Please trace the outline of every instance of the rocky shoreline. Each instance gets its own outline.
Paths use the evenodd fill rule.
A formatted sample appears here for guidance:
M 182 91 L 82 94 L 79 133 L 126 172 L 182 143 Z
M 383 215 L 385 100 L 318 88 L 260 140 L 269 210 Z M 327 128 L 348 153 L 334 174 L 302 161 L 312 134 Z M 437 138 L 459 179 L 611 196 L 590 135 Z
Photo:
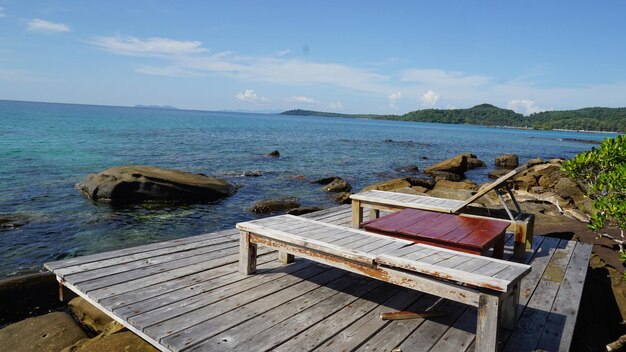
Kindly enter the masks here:
M 103 314 L 81 298 L 74 298 L 66 306 L 58 301 L 59 287 L 52 273 L 39 273 L 0 280 L 0 340 L 6 350 L 33 351 L 156 351 L 156 349 Z M 560 237 L 596 244 L 589 276 L 601 279 L 603 274 L 612 277 L 607 286 L 606 280 L 599 286 L 591 287 L 585 286 L 585 290 L 601 296 L 611 292 L 616 299 L 617 306 L 607 306 L 605 310 L 617 317 L 626 316 L 626 287 L 620 279 L 624 269 L 609 244 L 594 239 L 594 235 L 585 226 L 591 211 L 591 202 L 584 195 L 584 188 L 566 177 L 561 171 L 562 159 L 531 159 L 522 164 L 525 169 L 510 180 L 510 185 L 523 210 L 536 216 L 535 234 Z M 94 200 L 105 199 L 110 201 L 120 194 L 116 188 L 125 182 L 135 186 L 121 188 L 132 193 L 118 197 L 117 201 L 142 201 L 149 199 L 145 190 L 155 190 L 157 200 L 177 199 L 169 189 L 182 190 L 183 200 L 197 201 L 198 197 L 184 197 L 200 183 L 209 182 L 212 193 L 203 199 L 228 196 L 237 191 L 235 187 L 222 180 L 209 178 L 204 175 L 182 175 L 177 172 L 155 170 L 151 167 L 135 166 L 110 169 L 98 174 L 89 175 L 79 188 Z M 469 198 L 487 184 L 480 185 L 465 177 L 465 172 L 474 168 L 486 167 L 487 163 L 469 153 L 464 153 L 425 168 L 423 176 L 414 164 L 401 167 L 416 176 L 390 179 L 366 187 L 360 191 L 379 190 L 463 200 Z M 298 215 L 322 209 L 318 207 L 301 207 L 298 199 L 271 199 L 259 201 L 251 206 L 250 211 L 265 214 L 288 213 Z M 320 192 L 327 192 L 339 203 L 349 203 L 354 188 L 340 176 L 330 176 L 321 179 L 305 181 L 320 185 Z M 611 330 L 605 337 L 609 340 L 624 333 L 623 327 L 608 326 L 611 322 L 594 320 L 592 315 L 585 321 L 579 322 L 577 330 Z M 519 157 L 510 154 L 498 156 L 493 162 L 494 170 L 488 176 L 496 178 L 519 166 Z M 501 201 L 493 191 L 472 204 L 477 208 L 502 209 Z M 167 173 L 186 180 L 168 188 L 171 182 L 162 177 Z M 584 295 L 581 310 L 586 303 Z M 64 295 L 73 295 L 67 290 Z M 183 185 L 191 179 L 191 184 Z

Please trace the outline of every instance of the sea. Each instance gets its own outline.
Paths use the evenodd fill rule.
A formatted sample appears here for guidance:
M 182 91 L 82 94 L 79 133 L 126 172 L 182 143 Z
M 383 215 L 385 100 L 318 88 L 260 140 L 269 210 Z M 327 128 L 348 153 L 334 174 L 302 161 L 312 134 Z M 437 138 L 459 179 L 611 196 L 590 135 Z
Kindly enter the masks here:
M 474 126 L 361 119 L 244 113 L 6 101 L 0 101 L 0 278 L 41 271 L 45 262 L 233 228 L 236 223 L 262 217 L 249 211 L 255 201 L 273 198 L 297 198 L 303 206 L 331 207 L 337 205 L 333 195 L 322 191 L 322 186 L 309 181 L 324 177 L 338 176 L 349 182 L 355 191 L 374 183 L 397 177 L 420 176 L 403 172 L 407 165 L 415 165 L 420 169 L 460 153 L 471 152 L 487 163 L 487 167 L 468 171 L 467 178 L 484 183 L 497 155 L 508 153 L 518 154 L 521 162 L 534 158 L 570 158 L 615 134 L 528 130 Z M 74 187 L 87 175 L 115 166 L 132 164 L 157 166 L 224 178 L 239 188 L 233 196 L 217 201 L 192 204 L 146 204 L 118 207 L 91 201 Z M 281 153 L 279 158 L 264 156 L 275 149 Z M 247 173 L 261 176 L 243 176 Z

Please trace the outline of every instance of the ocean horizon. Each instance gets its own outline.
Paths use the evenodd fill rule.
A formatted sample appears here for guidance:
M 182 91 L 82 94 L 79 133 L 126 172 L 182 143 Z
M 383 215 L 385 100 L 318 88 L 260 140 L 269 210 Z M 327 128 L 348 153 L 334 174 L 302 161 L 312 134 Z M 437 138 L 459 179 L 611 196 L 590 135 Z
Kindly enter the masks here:
M 333 195 L 321 191 L 322 186 L 306 181 L 331 176 L 340 176 L 352 185 L 355 192 L 368 185 L 396 177 L 420 176 L 399 171 L 405 166 L 414 165 L 421 169 L 463 152 L 473 153 L 488 166 L 470 171 L 465 175 L 476 182 L 486 182 L 497 154 L 518 154 L 521 163 L 533 158 L 570 158 L 594 146 L 592 142 L 616 135 L 567 131 L 543 131 L 477 126 L 342 118 L 230 112 L 9 101 L 0 102 L 0 277 L 40 271 L 44 262 L 211 232 L 233 227 L 236 222 L 262 217 L 249 211 L 253 203 L 261 199 L 290 197 L 299 199 L 302 206 L 330 207 L 336 205 Z M 87 175 L 116 166 L 133 164 L 157 166 L 224 178 L 239 188 L 234 196 L 217 201 L 191 204 L 148 204 L 119 207 L 93 202 L 74 188 Z M 280 158 L 269 158 L 264 155 L 273 150 L 280 151 Z M 261 173 L 259 177 L 244 177 L 247 171 Z

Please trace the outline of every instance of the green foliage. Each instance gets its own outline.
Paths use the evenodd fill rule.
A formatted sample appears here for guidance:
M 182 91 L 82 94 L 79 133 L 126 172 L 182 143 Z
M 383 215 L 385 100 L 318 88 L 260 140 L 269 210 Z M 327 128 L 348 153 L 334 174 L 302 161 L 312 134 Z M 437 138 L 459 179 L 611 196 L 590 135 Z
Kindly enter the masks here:
M 622 135 L 612 139 L 605 139 L 598 148 L 594 148 L 590 151 L 584 152 L 565 162 L 562 167 L 563 171 L 569 176 L 587 185 L 587 194 L 593 201 L 593 207 L 596 211 L 592 216 L 589 227 L 595 231 L 603 229 L 608 221 L 617 225 L 622 231 L 626 230 L 626 136 Z
M 626 131 L 626 108 L 586 108 L 577 110 L 551 111 L 536 113 L 526 116 L 507 109 L 502 109 L 489 104 L 482 104 L 466 109 L 425 109 L 411 112 L 401 115 L 344 114 L 296 109 L 284 112 L 282 114 L 297 115 L 378 119 L 391 120 L 442 123 L 514 127 L 550 130 L 557 129 L 604 131 Z

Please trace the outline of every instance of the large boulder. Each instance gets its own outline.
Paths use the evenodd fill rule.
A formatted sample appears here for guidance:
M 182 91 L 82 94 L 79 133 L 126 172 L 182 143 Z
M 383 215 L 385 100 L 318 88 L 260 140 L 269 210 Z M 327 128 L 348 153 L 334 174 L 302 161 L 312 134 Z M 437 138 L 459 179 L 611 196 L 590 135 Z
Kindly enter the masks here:
M 55 275 L 49 271 L 42 273 L 36 273 L 7 278 L 0 281 L 0 326 L 9 323 L 21 320 L 32 314 L 39 314 L 46 313 L 50 310 L 62 307 L 62 303 L 58 300 L 59 290 L 59 286 Z
M 478 159 L 476 155 L 469 153 L 467 153 L 461 154 L 467 157 L 467 168 L 469 169 L 473 169 L 477 168 L 486 167 L 486 163 L 482 160 Z
M 519 159 L 517 155 L 513 154 L 506 154 L 502 155 L 496 156 L 495 160 L 495 164 L 496 166 L 506 168 L 513 169 L 519 166 Z
M 426 178 L 421 178 L 411 177 L 406 180 L 414 187 L 422 187 L 427 189 L 428 190 L 434 188 L 436 181 L 434 178 L 430 177 Z
M 473 182 L 468 180 L 459 182 L 455 182 L 446 180 L 442 180 L 438 181 L 435 188 L 439 188 L 444 187 L 446 188 L 460 190 L 460 189 L 465 190 L 478 190 L 479 186 Z
M 467 156 L 464 154 L 460 154 L 456 156 L 446 160 L 440 162 L 434 165 L 428 167 L 423 171 L 427 174 L 431 174 L 436 171 L 439 171 L 453 173 L 459 175 L 463 175 L 468 169 Z
M 298 216 L 318 211 L 323 210 L 323 208 L 314 206 L 309 206 L 305 207 L 300 207 L 292 209 L 286 212 L 288 213 L 286 214 Z
M 226 181 L 204 175 L 149 166 L 132 165 L 128 166 L 113 167 L 102 172 L 88 175 L 77 187 L 92 199 L 98 201 L 107 201 L 120 204 L 135 203 L 149 200 L 182 201 L 195 201 L 214 200 L 232 195 L 235 191 L 235 187 Z
M 298 200 L 293 198 L 287 198 L 283 199 L 268 199 L 259 201 L 254 204 L 250 210 L 256 213 L 266 214 L 276 212 L 286 212 L 292 209 L 300 207 L 300 204 Z
M 7 351 L 34 352 L 57 352 L 73 344 L 78 341 L 87 337 L 85 333 L 73 320 L 70 316 L 62 312 L 54 312 L 42 316 L 26 319 L 8 326 L 0 330 L 0 350 Z
M 103 332 L 109 323 L 110 323 L 114 320 L 81 297 L 77 297 L 69 301 L 69 306 L 77 321 L 81 323 L 85 328 L 98 334 Z
M 440 182 L 438 181 L 445 180 L 455 182 L 457 182 L 462 181 L 464 177 L 461 175 L 454 173 L 442 171 L 432 171 L 431 174 L 435 182 Z

